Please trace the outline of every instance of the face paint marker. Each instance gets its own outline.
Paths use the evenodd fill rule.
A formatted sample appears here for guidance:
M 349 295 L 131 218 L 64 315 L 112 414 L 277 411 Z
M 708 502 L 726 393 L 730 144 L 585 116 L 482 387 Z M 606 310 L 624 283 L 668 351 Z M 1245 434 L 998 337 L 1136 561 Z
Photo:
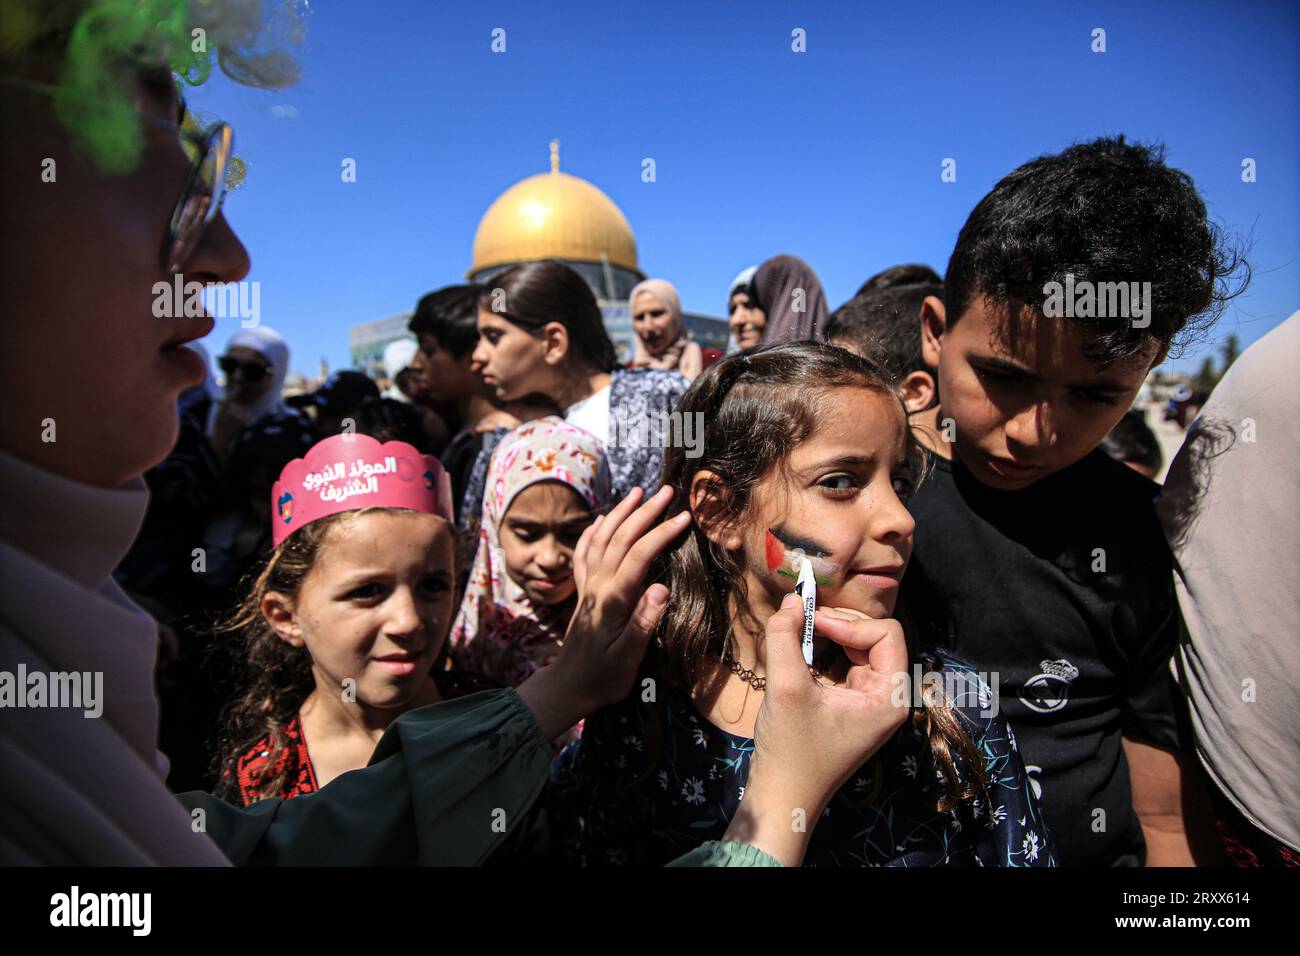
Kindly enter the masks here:
M 804 618 L 801 646 L 806 665 L 811 668 L 813 664 L 813 630 L 816 601 L 816 582 L 811 561 L 806 556 L 802 560 L 795 590 L 803 600 Z
M 765 539 L 766 562 L 769 570 L 792 580 L 797 580 L 803 559 L 811 561 L 813 577 L 818 584 L 829 587 L 840 565 L 825 559 L 826 551 L 818 547 L 814 542 L 796 538 L 767 529 Z

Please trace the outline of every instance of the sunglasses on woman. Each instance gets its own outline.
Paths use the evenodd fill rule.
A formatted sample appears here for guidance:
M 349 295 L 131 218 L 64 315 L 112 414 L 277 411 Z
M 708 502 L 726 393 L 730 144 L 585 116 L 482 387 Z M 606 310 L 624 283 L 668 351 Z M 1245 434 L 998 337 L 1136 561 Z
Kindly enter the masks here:
M 267 364 L 249 361 L 244 361 L 228 356 L 222 356 L 218 361 L 218 366 L 228 378 L 232 378 L 238 373 L 243 381 L 251 383 L 257 382 L 270 371 L 271 367 Z

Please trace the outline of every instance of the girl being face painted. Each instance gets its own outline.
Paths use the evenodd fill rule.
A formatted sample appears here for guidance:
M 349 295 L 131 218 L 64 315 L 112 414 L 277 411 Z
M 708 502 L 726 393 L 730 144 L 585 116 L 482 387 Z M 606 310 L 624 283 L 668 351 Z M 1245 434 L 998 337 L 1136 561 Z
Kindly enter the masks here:
M 803 558 L 809 558 L 817 582 L 819 603 L 859 611 L 875 618 L 892 616 L 900 582 L 912 550 L 913 521 L 902 502 L 910 491 L 912 479 L 901 412 L 889 396 L 859 388 L 842 388 L 827 405 L 836 411 L 819 422 L 809 437 L 792 450 L 784 468 L 774 469 L 755 486 L 749 518 L 738 532 L 751 606 L 775 608 L 794 587 Z
M 683 409 L 703 414 L 709 425 L 702 455 L 690 460 L 674 448 L 665 453 L 664 481 L 679 489 L 679 501 L 695 515 L 695 531 L 668 558 L 668 573 L 683 597 L 667 612 L 665 638 L 670 658 L 683 675 L 704 673 L 713 661 L 752 657 L 762 641 L 763 624 L 795 588 L 803 558 L 809 558 L 817 583 L 817 606 L 877 618 L 893 617 L 901 578 L 912 552 L 913 520 L 903 504 L 919 474 L 920 456 L 909 435 L 902 405 L 875 366 L 834 348 L 784 346 L 737 359 L 711 377 L 704 376 L 683 400 Z M 814 655 L 841 653 L 818 635 Z

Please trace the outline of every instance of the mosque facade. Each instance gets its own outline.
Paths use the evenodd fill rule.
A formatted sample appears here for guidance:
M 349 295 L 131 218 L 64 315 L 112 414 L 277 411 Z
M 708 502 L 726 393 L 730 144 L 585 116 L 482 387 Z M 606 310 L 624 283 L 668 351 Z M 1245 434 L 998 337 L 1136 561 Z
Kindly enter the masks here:
M 465 278 L 483 284 L 500 272 L 523 261 L 554 260 L 562 261 L 584 277 L 593 290 L 621 363 L 629 362 L 635 345 L 628 294 L 645 275 L 640 268 L 634 234 L 622 211 L 603 191 L 584 179 L 559 171 L 558 143 L 551 142 L 551 170 L 525 178 L 507 189 L 491 204 L 480 221 L 473 240 L 472 261 Z M 349 345 L 353 366 L 373 373 L 379 370 L 384 347 L 396 338 L 411 337 L 406 328 L 409 311 L 356 326 L 349 330 Z M 725 320 L 683 310 L 683 324 L 703 347 L 726 348 L 729 331 Z

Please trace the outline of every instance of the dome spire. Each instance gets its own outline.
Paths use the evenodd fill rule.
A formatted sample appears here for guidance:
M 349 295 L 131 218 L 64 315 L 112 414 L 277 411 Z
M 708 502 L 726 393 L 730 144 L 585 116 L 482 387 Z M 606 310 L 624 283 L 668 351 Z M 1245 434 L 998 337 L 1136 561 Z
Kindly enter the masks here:
M 552 139 L 549 144 L 550 148 L 550 164 L 552 173 L 559 173 L 559 148 L 560 144 L 558 139 Z

